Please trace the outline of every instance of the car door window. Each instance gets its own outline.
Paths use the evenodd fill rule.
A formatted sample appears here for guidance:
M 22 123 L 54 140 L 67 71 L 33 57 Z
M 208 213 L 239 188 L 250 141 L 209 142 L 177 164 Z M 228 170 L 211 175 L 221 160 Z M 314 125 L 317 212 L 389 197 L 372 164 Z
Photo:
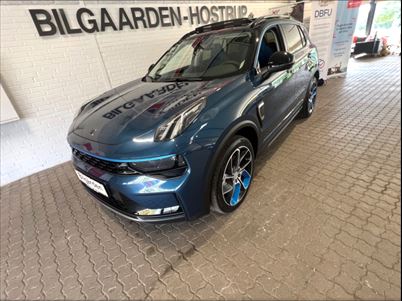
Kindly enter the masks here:
M 303 30 L 298 26 L 299 31 L 301 36 L 302 41 L 302 45 L 303 47 L 306 46 L 307 42 L 306 37 Z
M 301 35 L 300 30 L 298 26 L 293 24 L 286 24 L 281 26 L 287 42 L 287 51 L 291 53 L 294 53 L 300 49 L 304 47 L 305 43 Z
M 261 45 L 259 51 L 258 59 L 259 67 L 262 68 L 267 67 L 268 65 L 269 60 L 273 53 L 274 53 L 280 50 L 279 44 L 278 37 L 276 32 L 275 29 L 270 29 L 265 32 L 265 33 L 261 42 Z

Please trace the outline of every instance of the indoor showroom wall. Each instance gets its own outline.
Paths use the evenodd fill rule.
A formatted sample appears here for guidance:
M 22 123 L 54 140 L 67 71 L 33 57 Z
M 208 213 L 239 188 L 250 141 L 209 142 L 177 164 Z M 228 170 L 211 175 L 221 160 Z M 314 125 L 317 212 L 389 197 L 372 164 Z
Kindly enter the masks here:
M 70 34 L 61 35 L 60 32 L 49 36 L 40 36 L 33 22 L 29 9 L 63 9 L 73 29 L 78 26 L 75 16 L 78 8 L 85 7 L 97 14 L 101 8 L 106 8 L 113 19 L 117 16 L 120 8 L 124 8 L 129 12 L 131 7 L 180 6 L 184 12 L 190 7 L 219 5 L 226 6 L 247 6 L 247 14 L 252 13 L 256 16 L 270 14 L 273 8 L 295 1 L 287 1 L 283 3 L 276 1 L 219 1 L 160 1 L 156 2 L 134 1 L 1 1 L 1 83 L 21 119 L 1 125 L 1 185 L 5 184 L 33 173 L 66 161 L 70 159 L 70 150 L 66 142 L 66 134 L 75 112 L 83 102 L 92 98 L 111 88 L 144 75 L 150 64 L 156 61 L 170 45 L 195 26 L 183 21 L 182 26 L 131 29 L 127 28 L 121 31 L 114 31 L 109 27 L 105 32 Z

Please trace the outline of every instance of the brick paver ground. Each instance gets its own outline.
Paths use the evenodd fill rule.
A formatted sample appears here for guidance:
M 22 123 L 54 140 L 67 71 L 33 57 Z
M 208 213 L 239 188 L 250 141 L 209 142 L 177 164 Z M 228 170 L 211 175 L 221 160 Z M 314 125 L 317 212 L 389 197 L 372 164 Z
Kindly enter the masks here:
M 333 79 L 319 90 L 318 107 L 311 119 L 295 121 L 270 150 L 258 158 L 256 175 L 247 200 L 237 212 L 227 216 L 209 215 L 195 221 L 161 225 L 139 224 L 122 219 L 99 206 L 84 190 L 75 175 L 69 162 L 15 182 L 1 189 L 1 299 L 106 299 L 213 299 L 217 298 L 234 299 L 401 299 L 400 278 L 401 264 L 400 241 L 401 210 L 400 201 L 401 93 L 399 56 L 351 62 L 347 78 Z

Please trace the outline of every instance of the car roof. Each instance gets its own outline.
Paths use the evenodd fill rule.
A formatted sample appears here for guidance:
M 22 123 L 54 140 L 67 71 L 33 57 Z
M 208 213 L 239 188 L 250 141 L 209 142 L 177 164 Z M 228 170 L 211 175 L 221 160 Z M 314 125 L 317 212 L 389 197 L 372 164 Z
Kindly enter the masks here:
M 220 32 L 224 30 L 230 31 L 231 30 L 258 30 L 264 28 L 270 24 L 291 23 L 301 25 L 303 24 L 287 15 L 285 16 L 264 16 L 256 18 L 241 18 L 224 21 L 213 23 L 198 27 L 194 30 L 188 33 L 181 38 L 184 39 L 189 37 L 207 33 Z

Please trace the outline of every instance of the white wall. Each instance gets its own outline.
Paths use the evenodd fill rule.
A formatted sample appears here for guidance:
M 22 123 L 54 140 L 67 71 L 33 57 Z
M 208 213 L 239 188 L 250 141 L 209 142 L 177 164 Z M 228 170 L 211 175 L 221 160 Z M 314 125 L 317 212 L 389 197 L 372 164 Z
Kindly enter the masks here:
M 28 8 L 64 8 L 68 16 L 74 15 L 78 7 L 87 6 L 95 11 L 101 7 L 106 7 L 111 12 L 117 12 L 118 7 L 178 5 L 185 7 L 199 5 L 247 5 L 249 12 L 253 12 L 255 16 L 270 14 L 270 8 L 285 4 L 277 1 L 254 1 L 250 2 L 236 1 L 160 1 L 156 2 L 136 1 L 103 2 L 93 1 L 59 1 L 1 1 L 1 62 L 0 67 L 1 81 L 8 93 L 21 119 L 12 123 L 1 125 L 1 185 L 5 184 L 38 171 L 69 160 L 70 150 L 66 142 L 66 134 L 74 113 L 83 102 L 92 98 L 113 87 L 142 76 L 153 62 L 174 42 L 191 29 L 190 25 L 184 24 L 180 27 L 110 31 L 93 34 L 56 35 L 47 37 L 40 37 L 28 12 Z

